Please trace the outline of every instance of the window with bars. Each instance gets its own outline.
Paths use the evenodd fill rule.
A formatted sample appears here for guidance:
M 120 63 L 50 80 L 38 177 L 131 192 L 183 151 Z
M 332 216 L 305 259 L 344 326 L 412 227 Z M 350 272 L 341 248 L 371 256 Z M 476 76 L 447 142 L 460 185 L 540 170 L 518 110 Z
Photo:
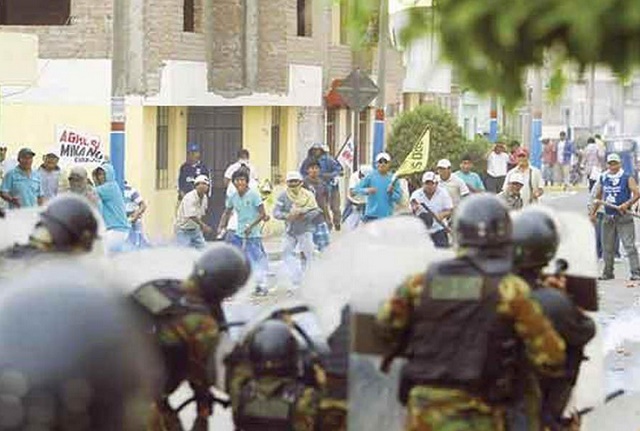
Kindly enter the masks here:
M 169 107 L 157 107 L 157 114 L 156 141 L 156 189 L 160 190 L 169 188 Z
M 312 37 L 312 0 L 297 0 L 297 36 L 304 37 Z
M 202 32 L 203 3 L 202 0 L 183 0 L 183 32 L 198 33 Z
M 280 149 L 281 127 L 281 107 L 277 106 L 273 106 L 271 110 L 272 114 L 271 119 L 271 180 L 276 183 L 277 177 L 280 173 Z
M 0 0 L 0 25 L 22 25 L 26 26 L 33 25 L 68 25 L 70 22 L 71 0 L 19 0 L 15 1 L 9 0 Z

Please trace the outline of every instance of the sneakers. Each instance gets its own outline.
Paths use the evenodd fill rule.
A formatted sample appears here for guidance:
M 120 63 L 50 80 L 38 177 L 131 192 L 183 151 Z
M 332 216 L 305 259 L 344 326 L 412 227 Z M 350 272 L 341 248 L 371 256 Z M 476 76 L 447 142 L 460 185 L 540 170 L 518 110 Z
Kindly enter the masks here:
M 638 274 L 634 274 L 628 279 L 631 281 L 640 281 L 640 275 Z
M 598 280 L 603 281 L 610 280 L 614 279 L 614 276 L 611 274 L 604 274 L 599 277 L 598 276 Z
M 257 286 L 253 294 L 254 296 L 263 297 L 268 295 L 268 289 L 265 287 L 261 286 Z

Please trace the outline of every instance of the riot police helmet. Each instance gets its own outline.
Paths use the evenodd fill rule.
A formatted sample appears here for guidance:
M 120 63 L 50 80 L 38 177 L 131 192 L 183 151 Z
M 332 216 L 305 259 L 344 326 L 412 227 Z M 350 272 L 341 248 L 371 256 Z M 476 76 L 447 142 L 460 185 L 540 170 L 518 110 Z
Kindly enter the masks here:
M 98 221 L 89 203 L 84 198 L 71 194 L 64 194 L 52 199 L 40 216 L 35 231 L 42 227 L 48 232 L 48 239 L 55 250 L 64 251 L 78 248 L 85 251 L 91 251 L 94 242 L 98 235 Z
M 247 281 L 251 272 L 249 263 L 245 257 L 237 248 L 227 244 L 221 243 L 216 243 L 199 257 L 195 264 L 191 277 L 197 284 L 205 300 L 210 303 L 217 303 L 235 294 Z
M 486 193 L 470 195 L 462 200 L 454 215 L 453 225 L 454 236 L 456 243 L 459 247 L 482 248 L 492 248 L 508 246 L 512 243 L 512 226 L 507 207 L 496 195 Z
M 254 372 L 258 375 L 290 376 L 296 372 L 298 356 L 298 342 L 287 324 L 280 320 L 270 319 L 260 324 L 252 333 L 249 337 L 248 344 L 249 358 L 252 364 Z
M 159 387 L 158 356 L 139 330 L 124 298 L 118 295 L 116 286 L 106 281 L 103 273 L 97 272 L 77 260 L 73 262 L 49 262 L 27 271 L 23 277 L 5 283 L 0 289 L 0 430 L 25 430 L 29 429 L 103 431 L 119 430 L 130 431 L 143 429 L 145 413 L 154 393 Z
M 551 215 L 546 211 L 541 208 L 529 207 L 513 215 L 514 264 L 519 269 L 529 269 L 542 268 L 550 262 L 556 253 L 559 243 L 559 236 L 556 225 Z

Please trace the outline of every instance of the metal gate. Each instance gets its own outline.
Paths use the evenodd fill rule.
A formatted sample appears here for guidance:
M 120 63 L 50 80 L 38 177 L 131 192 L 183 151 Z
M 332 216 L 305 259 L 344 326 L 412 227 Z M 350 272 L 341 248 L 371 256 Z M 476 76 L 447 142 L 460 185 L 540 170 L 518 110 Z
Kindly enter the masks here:
M 224 172 L 229 165 L 237 160 L 237 152 L 242 146 L 242 107 L 188 107 L 187 142 L 192 142 L 200 144 L 202 151 L 202 161 L 212 172 L 212 195 L 209 206 L 209 223 L 211 227 L 216 228 L 225 205 L 226 188 L 224 186 Z

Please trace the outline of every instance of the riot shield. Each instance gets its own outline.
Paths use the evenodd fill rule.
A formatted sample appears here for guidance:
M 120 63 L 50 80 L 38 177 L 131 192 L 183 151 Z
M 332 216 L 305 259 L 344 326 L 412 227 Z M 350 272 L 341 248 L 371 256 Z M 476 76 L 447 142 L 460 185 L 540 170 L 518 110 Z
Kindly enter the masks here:
M 32 207 L 7 210 L 4 217 L 0 218 L 0 251 L 6 250 L 16 245 L 23 245 L 27 244 L 37 222 L 40 213 L 45 207 Z M 5 279 L 9 278 L 13 275 L 22 273 L 25 269 L 31 267 L 39 262 L 45 262 L 58 259 L 65 259 L 66 255 L 62 253 L 44 253 L 34 258 L 16 259 L 4 259 L 0 256 L 0 279 Z M 98 237 L 95 242 L 91 252 L 75 255 L 73 257 L 90 261 L 101 258 L 105 255 L 103 243 L 101 238 L 105 230 L 102 218 L 97 212 L 94 213 L 98 222 Z
M 569 410 L 582 410 L 596 407 L 605 402 L 606 388 L 604 366 L 604 359 L 603 330 L 600 313 L 596 313 L 598 309 L 598 294 L 597 289 L 598 263 L 595 245 L 596 241 L 594 227 L 588 217 L 578 213 L 553 211 L 546 207 L 550 211 L 556 223 L 559 234 L 560 242 L 554 259 L 544 271 L 548 273 L 561 273 L 567 277 L 567 293 L 578 306 L 585 310 L 596 324 L 596 335 L 585 347 L 584 356 L 589 359 L 582 363 L 577 383 L 573 392 Z
M 397 390 L 401 360 L 394 361 L 389 374 L 380 372 L 380 363 L 388 347 L 375 338 L 372 328 L 378 308 L 408 276 L 425 271 L 431 262 L 453 257 L 452 250 L 435 249 L 423 223 L 412 216 L 399 216 L 369 223 L 354 231 L 344 234 L 330 246 L 307 272 L 301 294 L 309 303 L 316 304 L 321 324 L 327 333 L 332 334 L 339 327 L 344 307 L 350 306 L 350 345 L 348 385 L 348 419 L 349 429 L 372 429 L 401 430 L 404 422 L 404 409 L 397 400 Z

